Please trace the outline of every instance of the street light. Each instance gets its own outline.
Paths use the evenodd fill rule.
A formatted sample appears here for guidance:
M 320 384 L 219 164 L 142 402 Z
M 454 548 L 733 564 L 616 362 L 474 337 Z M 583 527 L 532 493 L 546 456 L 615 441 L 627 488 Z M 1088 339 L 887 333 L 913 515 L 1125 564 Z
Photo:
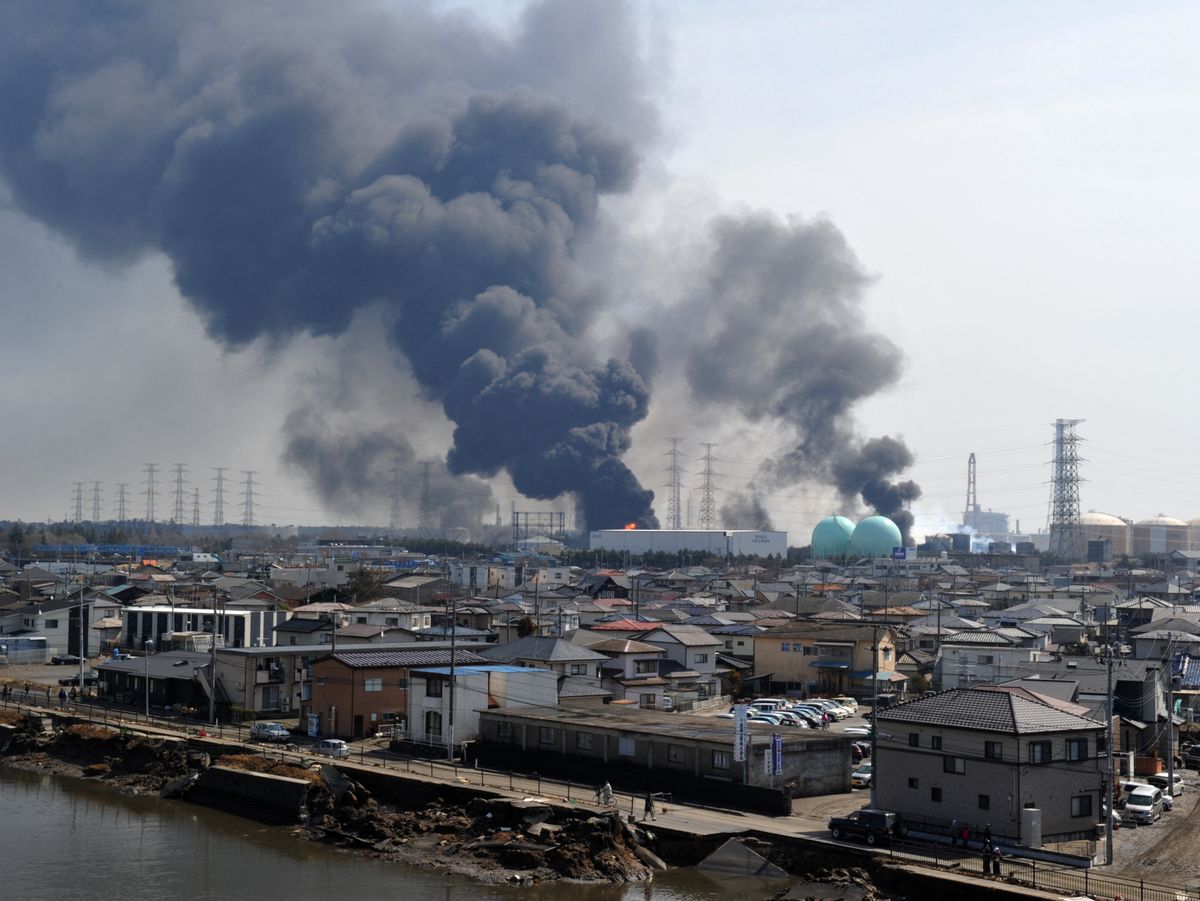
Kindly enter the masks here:
M 146 639 L 144 643 L 145 675 L 145 713 L 148 720 L 150 716 L 150 689 L 149 666 L 149 657 L 153 650 L 154 646 L 153 640 Z

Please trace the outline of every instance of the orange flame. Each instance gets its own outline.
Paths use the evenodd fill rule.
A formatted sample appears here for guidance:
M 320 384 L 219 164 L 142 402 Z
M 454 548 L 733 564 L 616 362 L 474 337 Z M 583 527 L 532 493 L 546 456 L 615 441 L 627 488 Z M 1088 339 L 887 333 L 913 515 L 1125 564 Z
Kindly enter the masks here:
M 631 522 L 624 525 L 624 530 L 636 530 L 637 526 L 636 522 Z

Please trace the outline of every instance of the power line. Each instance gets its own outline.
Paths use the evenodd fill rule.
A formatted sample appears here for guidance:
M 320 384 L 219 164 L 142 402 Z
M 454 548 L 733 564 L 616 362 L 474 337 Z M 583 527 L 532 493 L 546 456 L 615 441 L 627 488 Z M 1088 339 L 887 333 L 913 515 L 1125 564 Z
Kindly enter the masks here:
M 245 478 L 242 484 L 243 488 L 242 496 L 244 504 L 242 525 L 246 527 L 250 527 L 254 525 L 254 489 L 255 487 L 253 478 L 257 471 L 241 471 Z
M 699 517 L 699 527 L 703 530 L 714 530 L 716 526 L 715 486 L 714 479 L 716 474 L 713 469 L 713 461 L 712 450 L 716 445 L 712 443 L 702 443 L 701 446 L 705 448 L 701 502 Z
M 224 474 L 228 467 L 212 467 L 216 474 L 210 481 L 217 482 L 213 491 L 213 525 L 219 527 L 225 525 L 224 501 L 225 497 Z
M 669 480 L 668 484 L 667 529 L 678 530 L 682 528 L 681 509 L 681 493 L 682 471 L 678 446 L 681 439 L 677 438 L 670 438 L 671 448 L 667 453 L 670 458 L 670 463 L 668 469 Z
M 174 509 L 173 522 L 180 524 L 184 523 L 185 485 L 187 472 L 183 463 L 174 463 L 175 484 L 174 491 Z
M 145 518 L 148 523 L 153 523 L 155 520 L 155 504 L 156 490 L 155 477 L 158 471 L 157 463 L 146 463 L 143 470 L 147 476 L 145 483 L 147 487 L 144 493 L 146 496 L 146 513 Z

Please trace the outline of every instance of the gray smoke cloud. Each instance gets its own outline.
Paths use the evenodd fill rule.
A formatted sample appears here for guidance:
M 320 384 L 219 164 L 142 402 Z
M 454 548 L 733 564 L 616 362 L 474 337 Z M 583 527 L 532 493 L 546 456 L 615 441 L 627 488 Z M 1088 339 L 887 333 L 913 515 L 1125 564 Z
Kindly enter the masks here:
M 780 488 L 807 479 L 833 485 L 848 499 L 860 499 L 882 514 L 894 517 L 907 536 L 912 520 L 902 505 L 921 494 L 914 482 L 893 483 L 888 479 L 911 465 L 913 456 L 898 438 L 863 440 L 857 436 L 853 412 L 855 404 L 894 383 L 901 373 L 902 353 L 892 341 L 867 327 L 862 307 L 863 293 L 870 280 L 839 230 L 825 219 L 781 221 L 767 214 L 720 218 L 714 224 L 707 276 L 684 308 L 699 340 L 690 353 L 687 375 L 693 393 L 702 400 L 734 406 L 752 420 L 775 420 L 790 426 L 796 442 L 789 450 L 764 464 L 759 480 L 769 488 Z M 745 511 L 762 508 L 762 500 L 753 494 L 730 506 L 730 514 L 745 522 Z
M 352 513 L 390 503 L 390 490 L 397 488 L 408 525 L 415 525 L 425 485 L 425 468 L 399 424 L 386 424 L 373 428 L 350 428 L 332 424 L 310 410 L 300 409 L 289 415 L 284 426 L 284 462 L 306 474 L 328 509 Z M 495 501 L 489 484 L 472 476 L 456 476 L 448 471 L 443 461 L 432 461 L 428 469 L 430 503 L 440 527 L 478 528 L 482 513 L 490 510 Z
M 745 493 L 735 493 L 728 497 L 719 510 L 720 519 L 726 529 L 773 530 L 774 527 L 770 516 L 764 505 L 761 497 L 755 493 L 752 487 Z
M 623 8 L 606 0 L 537 3 L 527 9 L 514 36 L 501 36 L 464 15 L 435 13 L 423 4 L 402 5 L 395 13 L 345 13 L 323 3 L 178 2 L 170 4 L 53 0 L 10 5 L 0 43 L 0 170 L 19 209 L 57 230 L 90 259 L 121 266 L 156 251 L 170 259 L 177 285 L 216 339 L 235 347 L 256 340 L 282 341 L 293 334 L 340 335 L 366 305 L 381 304 L 392 314 L 391 336 L 430 399 L 439 402 L 456 427 L 446 462 L 448 475 L 508 473 L 519 492 L 543 500 L 574 492 L 592 529 L 632 522 L 653 527 L 652 498 L 620 459 L 630 445 L 630 428 L 646 416 L 653 345 L 641 339 L 632 347 L 637 361 L 595 359 L 585 339 L 587 328 L 607 302 L 602 284 L 578 258 L 599 225 L 600 198 L 632 188 L 638 167 L 638 142 L 654 129 L 654 113 L 644 100 L 632 26 Z M 287 459 L 315 474 L 318 486 L 346 483 L 332 456 L 372 462 L 394 449 L 394 434 L 363 433 L 344 443 L 292 434 Z

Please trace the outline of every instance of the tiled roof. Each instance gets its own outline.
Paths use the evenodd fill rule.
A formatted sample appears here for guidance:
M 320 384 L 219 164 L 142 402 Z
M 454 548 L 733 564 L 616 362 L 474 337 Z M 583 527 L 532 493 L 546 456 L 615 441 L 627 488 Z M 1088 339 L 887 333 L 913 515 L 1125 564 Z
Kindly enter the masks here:
M 486 649 L 481 655 L 493 661 L 511 661 L 523 659 L 546 662 L 557 661 L 567 661 L 574 662 L 606 659 L 603 654 L 557 637 L 542 637 L 529 635 L 501 645 Z
M 386 667 L 414 667 L 443 666 L 451 664 L 451 653 L 449 649 L 430 649 L 432 650 L 392 651 L 383 650 L 375 651 L 359 651 L 339 652 L 332 655 L 333 659 L 353 668 Z M 476 664 L 486 664 L 492 662 L 469 651 L 459 650 L 455 652 L 454 662 L 461 665 Z
M 985 689 L 955 689 L 895 706 L 879 713 L 876 720 L 889 723 L 906 723 L 978 730 L 1015 735 L 1094 729 L 1103 727 L 1098 721 L 1068 713 L 1041 702 L 1007 692 Z

